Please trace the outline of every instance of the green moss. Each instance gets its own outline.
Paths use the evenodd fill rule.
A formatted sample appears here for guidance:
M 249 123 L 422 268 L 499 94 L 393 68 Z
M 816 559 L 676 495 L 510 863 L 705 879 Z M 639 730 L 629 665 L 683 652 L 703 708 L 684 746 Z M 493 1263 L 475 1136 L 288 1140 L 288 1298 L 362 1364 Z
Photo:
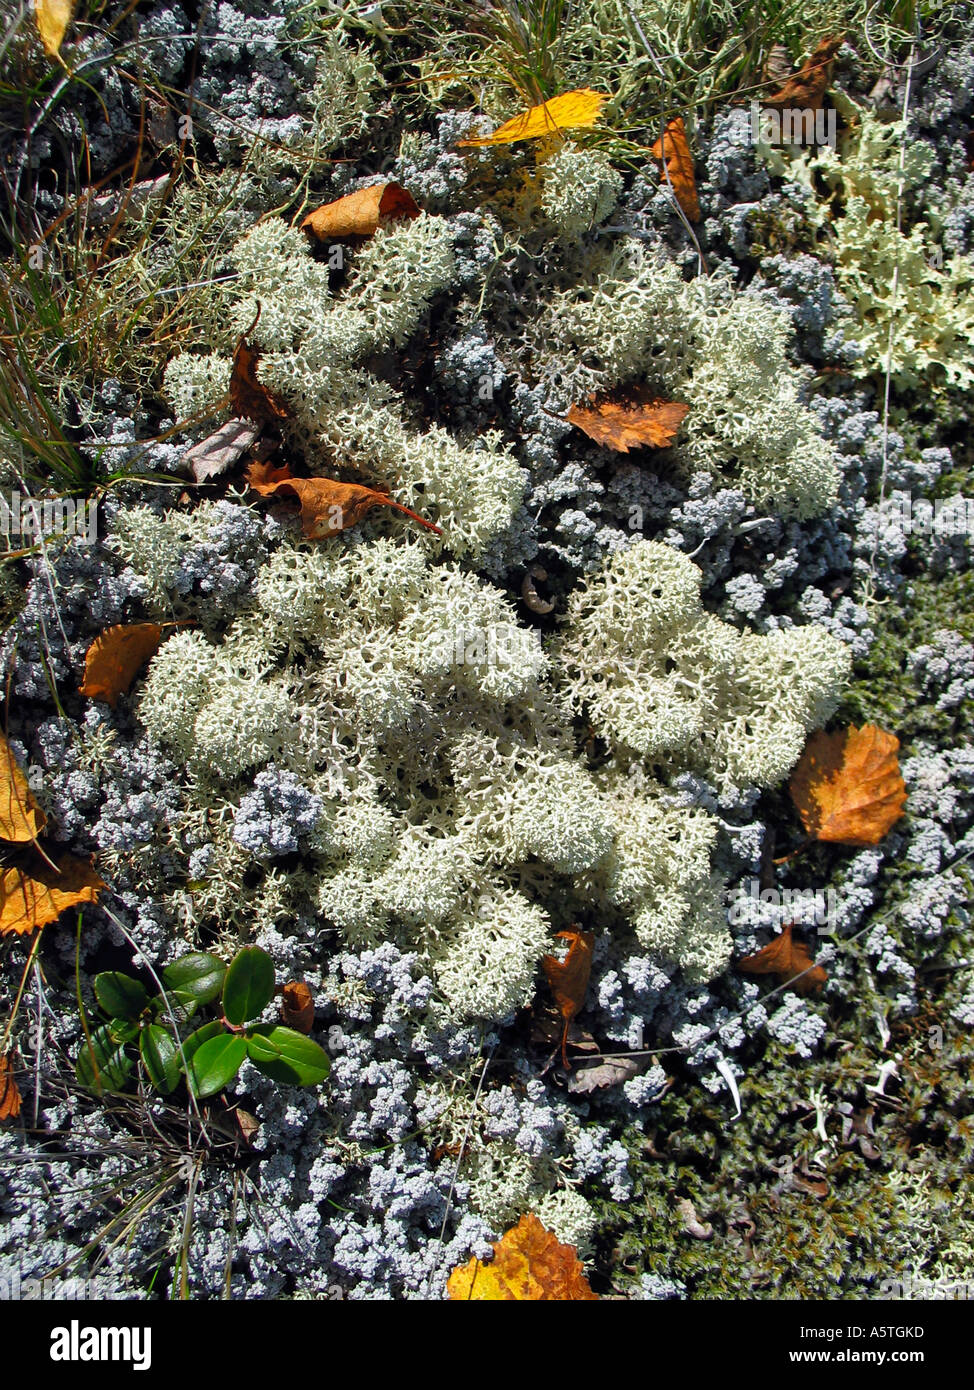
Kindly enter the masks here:
M 974 1059 L 974 1044 L 963 1030 L 948 1031 L 940 1050 L 929 1047 L 931 1027 L 943 1027 L 943 1015 L 927 1000 L 919 1016 L 896 1026 L 889 1049 L 901 1052 L 900 1078 L 883 1102 L 864 1089 L 876 1079 L 879 1052 L 875 1035 L 863 1036 L 864 999 L 843 1006 L 824 1056 L 811 1063 L 797 1063 L 780 1044 L 768 1045 L 740 1085 L 744 1116 L 731 1122 L 726 1095 L 716 1100 L 702 1096 L 688 1077 L 660 1102 L 649 1141 L 641 1129 L 629 1125 L 622 1134 L 636 1178 L 636 1193 L 625 1205 L 607 1203 L 599 1209 L 605 1226 L 599 1267 L 613 1270 L 616 1289 L 626 1292 L 644 1271 L 683 1282 L 692 1298 L 850 1299 L 877 1296 L 882 1279 L 961 1277 L 950 1272 L 974 1252 L 974 1180 L 964 1167 L 965 1146 L 970 1144 L 972 1101 L 964 1080 Z M 862 1153 L 855 1132 L 843 1139 L 839 1103 L 849 1103 L 857 1120 L 873 1124 Z M 706 1242 L 687 1233 L 678 1204 L 685 1197 L 714 1232 Z M 828 1142 L 816 1131 L 818 1115 L 812 1096 L 818 1096 Z
M 970 716 L 963 706 L 952 712 L 940 712 L 928 704 L 919 704 L 908 675 L 910 655 L 939 629 L 952 628 L 969 641 L 974 641 L 974 573 L 969 571 L 938 577 L 917 577 L 902 602 L 891 600 L 876 609 L 873 616 L 877 637 L 868 655 L 856 665 L 851 683 L 835 718 L 836 724 L 874 722 L 895 733 L 907 745 L 921 730 L 929 737 L 951 744 L 970 726 Z

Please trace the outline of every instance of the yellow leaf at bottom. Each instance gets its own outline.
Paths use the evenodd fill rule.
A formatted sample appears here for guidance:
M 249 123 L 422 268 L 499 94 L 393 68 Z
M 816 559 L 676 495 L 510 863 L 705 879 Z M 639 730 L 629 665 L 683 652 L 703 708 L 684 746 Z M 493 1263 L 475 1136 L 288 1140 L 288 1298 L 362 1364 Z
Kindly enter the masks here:
M 492 1247 L 495 1253 L 493 1261 L 487 1265 L 475 1257 L 451 1273 L 447 1286 L 449 1296 L 452 1301 L 592 1301 L 598 1298 L 589 1286 L 574 1247 L 561 1244 L 541 1223 L 535 1215 L 528 1213 Z

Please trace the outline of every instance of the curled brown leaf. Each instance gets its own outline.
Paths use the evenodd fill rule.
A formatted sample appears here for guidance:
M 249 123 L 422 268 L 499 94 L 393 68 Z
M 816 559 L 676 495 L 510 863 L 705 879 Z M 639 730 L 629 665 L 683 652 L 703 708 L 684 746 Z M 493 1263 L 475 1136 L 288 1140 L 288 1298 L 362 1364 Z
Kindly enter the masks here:
M 240 337 L 234 355 L 229 390 L 231 406 L 234 416 L 263 425 L 270 421 L 288 419 L 291 413 L 286 403 L 259 380 L 257 371 L 261 354 L 247 343 L 245 335 Z
M 770 974 L 776 976 L 782 985 L 791 985 L 797 993 L 806 995 L 818 992 L 827 980 L 827 973 L 823 967 L 815 963 L 804 940 L 794 937 L 792 924 L 786 924 L 780 934 L 759 951 L 737 962 L 737 968 L 743 973 L 753 975 Z
M 411 219 L 420 215 L 420 209 L 410 193 L 397 182 L 373 184 L 316 209 L 303 220 L 301 227 L 319 240 L 325 242 L 341 241 L 354 236 L 370 236 L 375 232 L 382 219 L 405 218 Z
M 302 981 L 288 981 L 283 988 L 281 1002 L 281 1010 L 282 1022 L 287 1026 L 305 1034 L 310 1033 L 314 1023 L 314 1005 L 312 993 L 308 985 Z
M 662 136 L 652 145 L 651 153 L 665 170 L 666 181 L 672 186 L 673 192 L 689 222 L 698 222 L 701 216 L 694 171 L 694 162 L 688 144 L 683 117 L 676 117 L 667 123 Z
M 563 961 L 552 955 L 544 955 L 541 964 L 564 1022 L 561 1043 L 562 1060 L 565 1070 L 569 1069 L 566 1048 L 569 1027 L 584 1003 L 591 969 L 595 934 L 572 929 L 557 933 L 558 937 L 569 942 L 569 950 Z
M 779 90 L 762 99 L 762 106 L 778 109 L 789 108 L 820 110 L 831 76 L 832 64 L 844 40 L 844 34 L 824 37 L 798 71 L 789 76 Z
M 14 1073 L 10 1053 L 0 1054 L 0 1121 L 15 1118 L 19 1115 L 21 1107 L 21 1094 L 14 1078 Z
M 288 495 L 296 497 L 300 503 L 301 521 L 305 535 L 312 539 L 323 539 L 357 523 L 376 506 L 389 506 L 438 535 L 442 534 L 440 528 L 383 493 L 357 484 L 350 484 L 324 478 L 295 478 L 286 465 L 278 467 L 265 463 L 254 463 L 248 471 L 247 479 L 250 486 L 263 496 Z

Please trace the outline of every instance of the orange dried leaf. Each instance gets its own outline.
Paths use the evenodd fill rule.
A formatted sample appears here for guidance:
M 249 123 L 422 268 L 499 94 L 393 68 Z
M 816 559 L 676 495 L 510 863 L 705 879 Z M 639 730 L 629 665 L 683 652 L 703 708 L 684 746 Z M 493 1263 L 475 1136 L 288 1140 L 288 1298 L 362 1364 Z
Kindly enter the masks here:
M 565 93 L 521 113 L 505 123 L 489 136 L 467 138 L 458 142 L 458 147 L 478 147 L 512 143 L 524 140 L 541 138 L 563 129 L 589 128 L 594 126 L 603 105 L 608 96 L 587 88 Z
M 782 984 L 793 983 L 796 993 L 809 994 L 819 991 L 827 980 L 827 973 L 822 966 L 815 964 L 804 941 L 793 937 L 792 924 L 787 924 L 776 938 L 756 953 L 737 962 L 737 968 L 744 973 L 754 975 L 770 974 L 777 976 Z
M 762 100 L 762 106 L 780 109 L 789 108 L 818 110 L 822 108 L 824 97 L 830 80 L 833 61 L 844 40 L 844 35 L 824 37 L 799 70 L 791 75 L 780 89 Z
M 310 1033 L 314 1023 L 314 1004 L 311 990 L 304 981 L 288 981 L 283 988 L 281 1003 L 281 1012 L 282 1020 L 285 1025 L 305 1034 Z
M 276 467 L 266 463 L 254 463 L 248 470 L 247 481 L 254 490 L 267 497 L 282 493 L 296 497 L 300 503 L 302 527 L 306 536 L 312 539 L 322 539 L 358 523 L 374 506 L 385 505 L 401 512 L 436 534 L 442 534 L 440 528 L 381 492 L 356 484 L 349 484 L 325 478 L 293 478 L 287 465 Z
M 568 954 L 563 962 L 553 955 L 544 955 L 541 964 L 564 1022 L 561 1047 L 564 1066 L 568 1069 L 566 1047 L 569 1027 L 583 1005 L 590 975 L 595 934 L 571 929 L 557 933 L 558 937 L 570 943 Z
M 0 838 L 15 843 L 24 843 L 35 840 L 45 827 L 46 818 L 29 789 L 26 778 L 15 760 L 6 738 L 0 735 Z
M 494 1258 L 488 1265 L 475 1258 L 451 1273 L 446 1287 L 451 1301 L 594 1301 L 598 1298 L 589 1285 L 574 1247 L 561 1244 L 541 1223 L 533 1213 L 521 1217 L 518 1224 L 493 1245 Z
M 103 631 L 90 646 L 86 654 L 84 681 L 78 690 L 87 697 L 104 701 L 114 708 L 120 695 L 128 691 L 139 670 L 156 652 L 162 639 L 162 627 L 154 622 L 134 624 L 117 624 Z
M 12 933 L 25 934 L 54 922 L 68 908 L 87 903 L 94 904 L 105 885 L 89 863 L 69 855 L 62 856 L 54 868 L 38 854 L 34 856 L 29 873 L 20 867 L 11 867 L 0 871 L 0 936 Z
M 701 215 L 695 180 L 693 159 L 688 146 L 683 118 L 675 117 L 666 126 L 662 137 L 653 144 L 651 152 L 660 164 L 665 166 L 666 175 L 679 204 L 689 221 L 698 222 Z
M 591 397 L 588 406 L 572 406 L 567 415 L 568 420 L 598 443 L 619 452 L 641 447 L 665 448 L 672 444 L 689 408 L 686 404 L 667 401 L 642 390 L 616 393 L 611 397 Z
M 229 390 L 231 405 L 234 416 L 264 424 L 272 420 L 283 420 L 289 417 L 290 412 L 286 404 L 258 379 L 257 368 L 261 354 L 250 347 L 242 335 L 234 354 Z
M 0 1121 L 18 1117 L 21 1107 L 21 1095 L 14 1079 L 14 1073 L 9 1054 L 0 1054 Z
M 789 790 L 807 832 L 817 840 L 859 847 L 878 844 L 902 815 L 907 794 L 896 756 L 900 743 L 896 737 L 871 724 L 857 730 L 854 726 L 829 734 L 821 731 L 813 735 L 792 775 Z
M 420 209 L 410 193 L 395 181 L 368 186 L 323 206 L 310 213 L 301 223 L 301 227 L 323 242 L 339 241 L 352 236 L 370 236 L 375 232 L 382 218 L 414 218 L 420 215 Z

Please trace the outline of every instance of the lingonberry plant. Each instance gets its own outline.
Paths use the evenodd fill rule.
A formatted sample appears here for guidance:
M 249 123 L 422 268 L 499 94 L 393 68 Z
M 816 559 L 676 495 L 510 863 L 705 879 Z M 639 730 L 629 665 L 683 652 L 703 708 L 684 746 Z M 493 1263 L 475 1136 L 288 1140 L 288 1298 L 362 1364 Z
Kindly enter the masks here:
M 153 997 L 139 979 L 119 971 L 103 972 L 94 979 L 95 995 L 107 1021 L 89 1030 L 76 1062 L 77 1079 L 98 1094 L 122 1090 L 132 1081 L 139 1063 L 152 1087 L 168 1096 L 184 1081 L 191 1095 L 203 1099 L 224 1089 L 248 1057 L 261 1072 L 282 1084 L 306 1086 L 321 1082 L 329 1075 L 329 1058 L 316 1042 L 287 1026 L 256 1022 L 275 994 L 275 973 L 271 957 L 259 947 L 244 947 L 227 966 L 212 954 L 193 952 L 180 957 L 162 972 L 163 989 Z M 186 1025 L 219 999 L 220 1014 L 185 1034 Z

